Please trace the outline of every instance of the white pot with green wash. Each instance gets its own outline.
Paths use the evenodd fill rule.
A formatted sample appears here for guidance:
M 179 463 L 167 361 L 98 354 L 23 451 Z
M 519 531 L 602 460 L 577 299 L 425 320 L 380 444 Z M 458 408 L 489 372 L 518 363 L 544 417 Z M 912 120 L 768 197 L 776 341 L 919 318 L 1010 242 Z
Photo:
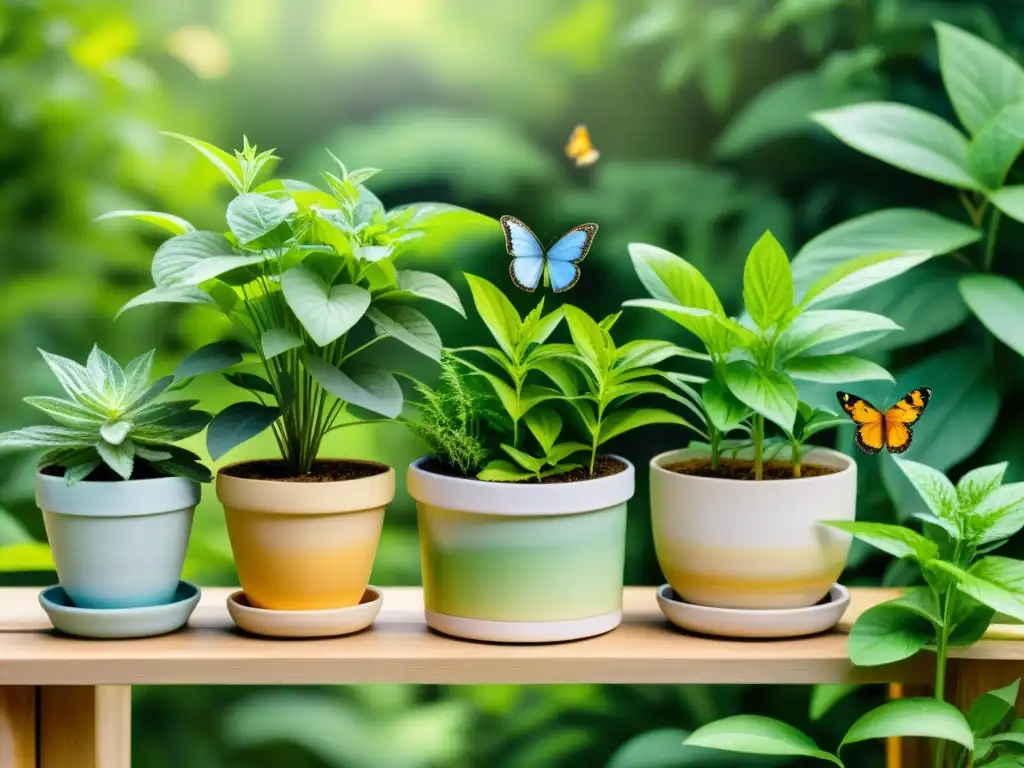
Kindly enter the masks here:
M 620 457 L 621 471 L 581 481 L 541 483 L 480 481 L 441 474 L 426 469 L 427 456 L 410 465 L 406 484 L 417 504 L 426 615 L 428 626 L 446 635 L 490 642 L 541 643 L 580 639 L 609 632 L 621 622 L 627 503 L 634 493 L 634 466 Z

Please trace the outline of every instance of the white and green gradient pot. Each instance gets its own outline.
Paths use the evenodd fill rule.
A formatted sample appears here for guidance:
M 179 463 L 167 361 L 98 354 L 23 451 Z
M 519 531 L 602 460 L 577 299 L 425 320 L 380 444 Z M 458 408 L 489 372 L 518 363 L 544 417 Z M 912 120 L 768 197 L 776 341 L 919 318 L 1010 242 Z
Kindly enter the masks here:
M 495 642 L 538 643 L 574 640 L 609 632 L 621 622 L 627 503 L 634 493 L 634 466 L 617 456 L 627 467 L 617 474 L 579 482 L 542 484 L 499 483 L 449 477 L 421 469 L 427 457 L 410 464 L 406 485 L 417 504 L 427 625 L 454 637 Z

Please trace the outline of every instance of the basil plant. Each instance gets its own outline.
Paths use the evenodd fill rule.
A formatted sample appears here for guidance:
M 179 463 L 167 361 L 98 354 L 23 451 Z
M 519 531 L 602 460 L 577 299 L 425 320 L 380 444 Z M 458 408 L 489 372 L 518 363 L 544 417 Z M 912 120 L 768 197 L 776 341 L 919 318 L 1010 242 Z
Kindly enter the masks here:
M 239 444 L 269 429 L 290 471 L 296 476 L 310 473 L 326 433 L 353 423 L 395 419 L 403 409 L 403 392 L 390 366 L 395 355 L 374 355 L 374 347 L 387 337 L 437 362 L 443 345 L 435 326 L 413 303 L 433 302 L 465 316 L 455 289 L 437 274 L 401 268 L 413 242 L 431 230 L 489 223 L 489 219 L 448 205 L 416 204 L 388 210 L 365 185 L 379 170 L 370 168 L 351 170 L 331 155 L 337 167 L 321 173 L 327 189 L 291 179 L 272 179 L 256 184 L 262 170 L 276 157 L 245 142 L 233 155 L 198 139 L 174 135 L 191 145 L 219 170 L 237 193 L 225 210 L 226 231 L 201 231 L 177 216 L 159 212 L 118 211 L 101 218 L 130 217 L 158 225 L 172 235 L 156 251 L 152 264 L 154 287 L 127 303 L 122 312 L 142 305 L 167 302 L 204 305 L 225 315 L 235 327 L 232 337 L 201 348 L 184 359 L 175 374 L 179 380 L 256 363 L 259 372 L 233 370 L 225 374 L 228 381 L 249 395 L 245 400 L 231 404 L 215 416 L 207 431 L 207 447 L 215 460 Z M 352 408 L 367 410 L 375 419 L 349 420 Z

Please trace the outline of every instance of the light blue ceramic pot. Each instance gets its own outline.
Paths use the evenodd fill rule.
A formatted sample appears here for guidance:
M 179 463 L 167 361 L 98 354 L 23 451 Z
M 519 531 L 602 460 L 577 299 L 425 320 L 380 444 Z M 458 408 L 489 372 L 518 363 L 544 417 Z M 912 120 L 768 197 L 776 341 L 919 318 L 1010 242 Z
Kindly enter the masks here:
M 114 482 L 80 482 L 68 488 L 63 478 L 39 472 L 36 477 L 36 501 L 43 513 L 45 526 L 61 586 L 75 605 L 82 608 L 113 609 L 161 605 L 172 601 L 179 584 L 192 524 L 194 510 L 200 499 L 200 485 L 194 482 L 174 477 Z

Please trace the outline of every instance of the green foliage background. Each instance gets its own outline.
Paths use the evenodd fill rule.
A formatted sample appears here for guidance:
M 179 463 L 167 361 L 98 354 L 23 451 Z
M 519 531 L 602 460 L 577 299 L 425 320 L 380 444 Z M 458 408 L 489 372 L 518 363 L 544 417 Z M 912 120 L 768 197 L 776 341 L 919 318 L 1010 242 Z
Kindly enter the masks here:
M 888 207 L 916 207 L 967 221 L 954 192 L 852 151 L 809 120 L 810 112 L 870 100 L 902 101 L 956 121 L 941 84 L 932 21 L 944 20 L 980 35 L 1017 57 L 1024 38 L 1024 6 L 977 0 L 571 0 L 390 0 L 373 4 L 344 0 L 233 0 L 168 3 L 55 0 L 8 0 L 0 5 L 0 246 L 0 430 L 32 422 L 21 396 L 56 393 L 36 347 L 82 359 L 94 341 L 121 360 L 158 347 L 158 373 L 169 372 L 185 352 L 223 332 L 202 310 L 147 308 L 114 322 L 116 308 L 148 285 L 148 264 L 159 235 L 136 225 L 90 221 L 111 208 L 165 209 L 211 229 L 230 192 L 192 150 L 157 133 L 169 129 L 233 148 L 245 133 L 262 148 L 277 147 L 283 175 L 315 181 L 328 147 L 351 167 L 382 167 L 372 186 L 388 206 L 429 198 L 523 219 L 545 240 L 584 220 L 602 226 L 571 299 L 598 318 L 643 295 L 624 248 L 631 240 L 657 244 L 685 256 L 707 274 L 732 313 L 739 308 L 743 257 L 768 226 L 792 255 L 819 232 L 852 217 Z M 832 689 L 645 686 L 420 687 L 389 685 L 340 688 L 136 688 L 134 764 L 148 768 L 246 766 L 405 768 L 444 766 L 657 766 L 770 764 L 681 751 L 682 730 L 729 713 L 765 711 L 805 728 L 830 749 L 854 715 L 883 697 L 881 689 L 861 688 L 808 727 L 821 701 L 847 691 Z M 907 329 L 873 348 L 874 358 L 896 373 L 896 388 L 862 387 L 876 404 L 915 385 L 937 391 L 908 457 L 957 475 L 967 466 L 1009 460 L 1008 480 L 1024 479 L 1019 393 L 1024 382 L 1021 358 L 986 333 L 956 291 L 968 247 L 859 297 L 855 307 L 889 313 Z M 377 585 L 419 584 L 419 558 L 412 501 L 401 487 L 388 519 L 373 578 Z M 0 475 L 0 546 L 42 539 L 42 523 L 32 503 L 33 461 L 3 458 Z M 186 577 L 211 586 L 235 581 L 222 515 L 209 487 L 196 518 Z M 327 446 L 328 453 L 379 459 L 401 468 L 424 449 L 398 426 L 355 427 Z M 431 255 L 432 267 L 467 294 L 461 271 L 477 273 L 511 290 L 502 242 L 449 245 Z M 914 502 L 883 459 L 861 460 L 860 520 L 906 519 Z M 631 512 L 627 583 L 650 586 L 662 582 L 650 540 L 645 471 Z M 612 447 L 644 468 L 648 457 L 690 438 L 676 428 L 659 427 L 628 435 Z M 913 576 L 857 544 L 844 583 L 903 583 Z M 1020 280 L 1024 226 L 1006 219 L 994 259 L 999 272 Z M 561 154 L 570 130 L 587 123 L 602 156 L 595 168 L 575 170 Z M 687 343 L 677 325 L 628 310 L 616 330 L 621 339 L 652 335 Z M 45 554 L 28 547 L 24 571 L 0 575 L 0 584 L 46 584 Z M 486 341 L 477 324 L 443 318 L 442 335 L 449 346 Z M 230 462 L 273 452 L 267 435 L 225 457 Z M 208 382 L 199 394 L 212 409 L 229 401 L 227 389 Z M 851 748 L 849 765 L 877 766 L 881 747 L 867 744 L 858 763 Z M 836 443 L 852 452 L 852 435 L 843 430 Z M 521 311 L 532 299 L 513 294 Z

